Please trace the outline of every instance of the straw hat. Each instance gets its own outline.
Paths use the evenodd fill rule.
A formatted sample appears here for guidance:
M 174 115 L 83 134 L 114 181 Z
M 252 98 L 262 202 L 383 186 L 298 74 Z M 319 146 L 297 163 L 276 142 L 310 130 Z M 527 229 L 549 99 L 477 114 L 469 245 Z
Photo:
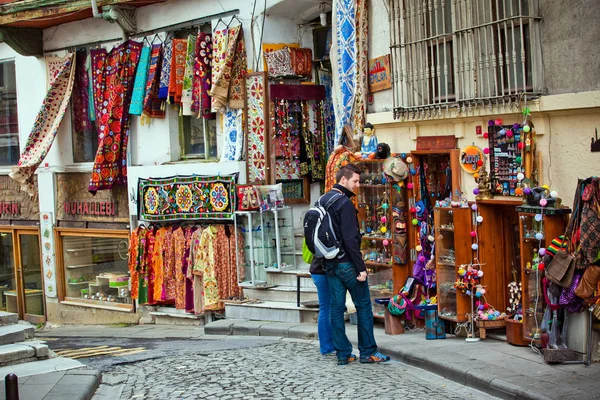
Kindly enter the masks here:
M 400 158 L 396 157 L 388 157 L 384 162 L 382 168 L 384 173 L 393 180 L 397 182 L 404 180 L 408 175 L 408 167 Z

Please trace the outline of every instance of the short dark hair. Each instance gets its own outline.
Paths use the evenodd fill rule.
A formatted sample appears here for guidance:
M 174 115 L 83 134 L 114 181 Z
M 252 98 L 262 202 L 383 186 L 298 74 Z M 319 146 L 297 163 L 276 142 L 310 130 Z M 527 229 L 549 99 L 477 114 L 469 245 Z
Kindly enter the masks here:
M 336 173 L 335 180 L 336 178 L 336 184 L 340 182 L 342 177 L 346 177 L 348 179 L 352 178 L 352 177 L 355 173 L 360 175 L 361 171 L 359 167 L 353 164 L 348 164 L 344 166 Z

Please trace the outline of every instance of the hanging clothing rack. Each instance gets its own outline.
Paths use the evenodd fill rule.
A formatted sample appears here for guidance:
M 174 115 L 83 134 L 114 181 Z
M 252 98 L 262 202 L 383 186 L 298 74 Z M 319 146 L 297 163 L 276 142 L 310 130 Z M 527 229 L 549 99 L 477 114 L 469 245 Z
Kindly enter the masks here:
M 237 14 L 239 14 L 239 9 L 238 9 L 228 11 L 207 16 L 175 24 L 168 25 L 150 30 L 138 32 L 128 37 L 131 39 L 154 35 L 163 32 L 168 33 L 205 25 L 211 22 L 212 20 L 224 18 L 230 16 L 234 16 L 237 20 Z M 75 50 L 78 48 L 87 47 L 89 48 L 99 46 L 103 44 L 115 42 L 120 42 L 124 39 L 121 37 L 116 37 L 118 38 L 107 39 L 99 41 L 72 45 L 59 48 L 47 49 L 49 50 L 44 49 L 45 54 L 59 51 L 70 50 Z

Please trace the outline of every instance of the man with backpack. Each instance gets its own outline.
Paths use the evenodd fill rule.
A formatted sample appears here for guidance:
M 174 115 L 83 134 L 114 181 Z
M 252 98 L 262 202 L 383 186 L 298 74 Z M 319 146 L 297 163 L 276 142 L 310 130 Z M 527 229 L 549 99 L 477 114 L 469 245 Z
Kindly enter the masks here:
M 356 360 L 356 356 L 352 352 L 352 346 L 345 332 L 345 323 L 344 319 L 346 292 L 349 292 L 356 307 L 358 323 L 358 345 L 361 363 L 377 363 L 389 361 L 390 357 L 378 352 L 373 330 L 373 315 L 366 269 L 360 249 L 361 241 L 357 216 L 357 212 L 350 198 L 356 194 L 352 193 L 359 187 L 360 170 L 355 164 L 347 164 L 338 171 L 335 178 L 336 183 L 330 191 L 322 196 L 318 203 L 326 204 L 326 212 L 329 218 L 324 227 L 331 227 L 334 238 L 340 251 L 329 251 L 324 260 L 331 300 L 331 315 L 332 337 L 338 360 L 338 365 L 344 365 Z M 317 246 L 321 241 L 317 243 L 307 240 Z M 320 256 L 318 249 L 314 256 Z M 336 253 L 334 257 L 330 259 L 332 253 Z M 335 201 L 328 201 L 335 196 Z

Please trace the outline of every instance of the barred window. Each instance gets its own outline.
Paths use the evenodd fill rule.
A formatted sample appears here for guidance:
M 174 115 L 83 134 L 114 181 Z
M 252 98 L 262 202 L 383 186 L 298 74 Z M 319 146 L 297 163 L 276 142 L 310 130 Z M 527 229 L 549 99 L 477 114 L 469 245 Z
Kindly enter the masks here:
M 495 102 L 516 102 L 522 94 L 539 94 L 542 88 L 541 73 L 541 48 L 539 38 L 538 0 L 390 0 L 390 24 L 394 110 L 395 118 L 411 113 L 422 113 L 452 105 L 462 108 Z

